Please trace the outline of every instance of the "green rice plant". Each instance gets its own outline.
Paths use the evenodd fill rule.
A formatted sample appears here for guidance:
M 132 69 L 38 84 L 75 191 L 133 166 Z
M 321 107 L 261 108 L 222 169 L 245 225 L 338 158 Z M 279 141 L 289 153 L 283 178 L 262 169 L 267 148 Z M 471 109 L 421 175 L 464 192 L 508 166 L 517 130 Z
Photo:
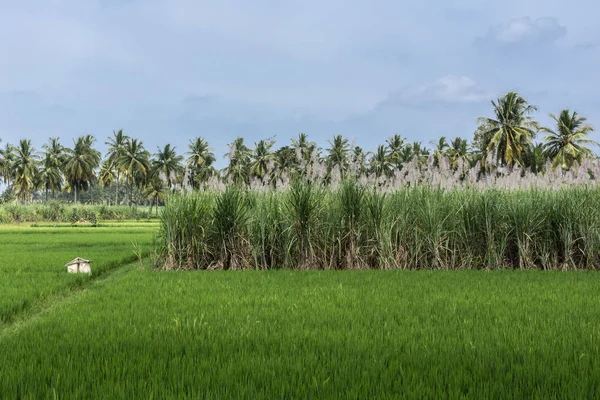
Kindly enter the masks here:
M 597 306 L 600 275 L 586 272 L 486 271 L 267 271 L 192 273 L 184 271 L 152 272 L 131 267 L 91 286 L 14 329 L 0 330 L 0 397 L 28 399 L 64 398 L 255 399 L 292 398 L 336 399 L 441 398 L 510 399 L 596 398 L 600 392 L 600 344 L 597 339 L 600 328 Z

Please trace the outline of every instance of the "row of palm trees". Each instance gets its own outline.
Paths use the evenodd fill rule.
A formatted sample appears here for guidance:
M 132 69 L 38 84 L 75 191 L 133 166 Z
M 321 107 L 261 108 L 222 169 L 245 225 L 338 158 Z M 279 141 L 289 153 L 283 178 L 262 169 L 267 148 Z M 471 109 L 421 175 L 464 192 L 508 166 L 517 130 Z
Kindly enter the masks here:
M 515 92 L 510 92 L 493 102 L 494 118 L 480 118 L 478 128 L 471 143 L 459 137 L 449 141 L 444 135 L 429 148 L 418 142 L 409 143 L 399 135 L 392 136 L 372 153 L 352 144 L 340 134 L 329 140 L 329 149 L 320 149 L 303 132 L 289 144 L 274 151 L 275 140 L 271 138 L 258 141 L 253 149 L 249 148 L 240 136 L 230 144 L 227 167 L 221 171 L 214 169 L 215 156 L 205 139 L 198 137 L 190 141 L 184 159 L 171 144 L 167 144 L 152 155 L 139 139 L 130 137 L 121 130 L 113 133 L 106 143 L 108 150 L 103 160 L 99 151 L 94 148 L 95 138 L 89 134 L 75 139 L 72 148 L 63 147 L 58 138 L 51 138 L 43 147 L 43 153 L 36 152 L 29 140 L 21 140 L 17 146 L 7 145 L 0 150 L 0 178 L 14 190 L 19 199 L 29 202 L 33 192 L 43 190 L 46 196 L 65 190 L 72 193 L 76 203 L 80 193 L 96 183 L 105 188 L 114 186 L 115 204 L 119 204 L 120 185 L 124 185 L 129 196 L 129 201 L 133 201 L 133 188 L 140 189 L 145 197 L 158 204 L 166 192 L 178 186 L 197 188 L 212 178 L 235 184 L 249 184 L 256 181 L 262 184 L 275 184 L 289 177 L 310 174 L 316 168 L 323 168 L 322 175 L 326 181 L 335 172 L 343 177 L 349 174 L 383 176 L 391 176 L 406 163 L 416 159 L 424 163 L 428 158 L 438 165 L 444 157 L 454 169 L 461 163 L 473 166 L 480 162 L 484 170 L 486 160 L 510 167 L 517 165 L 537 173 L 543 171 L 547 159 L 551 159 L 553 164 L 567 170 L 575 163 L 593 155 L 590 145 L 598 144 L 587 137 L 593 129 L 582 115 L 563 109 L 557 116 L 551 115 L 556 124 L 556 129 L 541 127 L 531 116 L 538 109 Z M 538 132 L 547 133 L 542 143 L 533 143 Z

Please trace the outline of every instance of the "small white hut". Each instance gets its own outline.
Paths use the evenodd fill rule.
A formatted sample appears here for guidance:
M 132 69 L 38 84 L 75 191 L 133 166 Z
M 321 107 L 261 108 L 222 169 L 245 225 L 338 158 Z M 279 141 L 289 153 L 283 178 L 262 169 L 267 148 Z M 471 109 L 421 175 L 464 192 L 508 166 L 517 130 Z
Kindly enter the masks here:
M 66 264 L 67 270 L 70 273 L 86 273 L 91 274 L 91 267 L 90 265 L 92 261 L 90 260 L 86 260 L 79 257 L 78 257 Z

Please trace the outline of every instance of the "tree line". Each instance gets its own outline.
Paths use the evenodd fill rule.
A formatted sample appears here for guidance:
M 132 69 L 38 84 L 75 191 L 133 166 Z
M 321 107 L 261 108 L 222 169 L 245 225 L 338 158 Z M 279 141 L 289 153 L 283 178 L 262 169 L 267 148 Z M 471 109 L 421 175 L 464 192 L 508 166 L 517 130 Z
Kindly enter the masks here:
M 178 155 L 171 143 L 161 147 L 152 155 L 140 140 L 129 136 L 121 130 L 113 132 L 106 142 L 108 150 L 104 156 L 94 148 L 97 139 L 88 134 L 74 139 L 72 147 L 65 147 L 58 138 L 50 138 L 41 152 L 36 151 L 30 140 L 22 139 L 17 145 L 7 144 L 0 150 L 0 177 L 17 198 L 24 202 L 30 201 L 33 193 L 43 192 L 45 200 L 59 193 L 71 193 L 76 204 L 82 192 L 89 190 L 92 185 L 114 190 L 114 204 L 135 202 L 134 195 L 158 204 L 164 200 L 165 194 L 177 187 L 199 188 L 211 181 L 240 185 L 260 184 L 276 186 L 296 177 L 309 175 L 316 168 L 322 167 L 321 175 L 326 183 L 334 173 L 344 178 L 350 174 L 373 176 L 377 178 L 389 176 L 402 169 L 402 165 L 415 159 L 424 162 L 429 159 L 438 164 L 442 157 L 448 160 L 451 168 L 456 168 L 460 162 L 471 167 L 480 165 L 483 174 L 487 163 L 494 162 L 509 168 L 515 165 L 542 174 L 549 158 L 553 166 L 568 169 L 585 158 L 595 156 L 589 146 L 599 145 L 588 137 L 593 128 L 582 115 L 568 109 L 562 110 L 558 115 L 550 114 L 555 124 L 553 128 L 543 127 L 531 116 L 538 109 L 514 91 L 510 92 L 493 101 L 493 118 L 482 117 L 471 141 L 459 137 L 449 140 L 444 135 L 428 147 L 417 141 L 410 143 L 397 134 L 389 138 L 373 152 L 366 152 L 359 146 L 353 146 L 341 135 L 333 136 L 327 149 L 321 149 L 302 132 L 289 144 L 274 150 L 275 141 L 271 138 L 258 141 L 253 148 L 247 146 L 241 136 L 229 144 L 228 165 L 220 171 L 214 167 L 216 157 L 207 141 L 200 136 L 190 140 L 184 155 Z M 541 142 L 534 141 L 539 133 L 546 134 Z M 124 187 L 126 193 L 119 199 Z

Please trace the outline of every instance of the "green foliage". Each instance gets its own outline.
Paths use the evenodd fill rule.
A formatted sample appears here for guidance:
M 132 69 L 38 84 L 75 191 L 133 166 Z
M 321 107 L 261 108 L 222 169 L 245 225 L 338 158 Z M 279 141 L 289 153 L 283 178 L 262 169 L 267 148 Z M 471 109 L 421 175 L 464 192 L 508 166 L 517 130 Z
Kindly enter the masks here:
M 0 333 L 0 393 L 11 393 L 25 399 L 65 398 L 254 399 L 297 398 L 331 399 L 444 398 L 502 399 L 594 398 L 600 391 L 600 346 L 596 337 L 600 328 L 597 305 L 600 276 L 588 273 L 455 271 L 451 272 L 361 271 L 346 272 L 324 271 L 213 272 L 207 273 L 132 271 L 128 274 L 117 276 L 18 328 Z
M 472 189 L 443 190 L 417 186 L 386 193 L 376 188 L 369 188 L 347 180 L 337 189 L 319 189 L 308 183 L 294 183 L 288 191 L 256 191 L 231 188 L 222 193 L 214 192 L 170 197 L 161 220 L 161 240 L 156 244 L 157 267 L 208 269 L 250 268 L 263 269 L 293 268 L 310 269 L 493 269 L 501 268 L 536 269 L 600 269 L 600 188 L 567 188 L 559 190 L 533 189 L 526 190 Z M 201 211 L 197 210 L 199 201 L 202 205 Z M 203 217 L 197 222 L 197 212 Z
M 54 228 L 54 226 L 33 228 L 22 225 L 6 225 L 0 226 L 0 311 L 0 329 L 3 321 L 8 321 L 17 313 L 39 298 L 62 290 L 69 286 L 90 278 L 67 274 L 65 264 L 78 256 L 93 260 L 92 271 L 94 276 L 117 266 L 135 259 L 132 242 L 138 243 L 146 248 L 151 244 L 153 225 L 137 226 L 124 223 L 121 227 L 73 228 L 68 225 Z M 0 220 L 4 216 L 0 208 Z M 26 211 L 31 208 L 23 207 Z M 83 209 L 72 208 L 79 211 Z

